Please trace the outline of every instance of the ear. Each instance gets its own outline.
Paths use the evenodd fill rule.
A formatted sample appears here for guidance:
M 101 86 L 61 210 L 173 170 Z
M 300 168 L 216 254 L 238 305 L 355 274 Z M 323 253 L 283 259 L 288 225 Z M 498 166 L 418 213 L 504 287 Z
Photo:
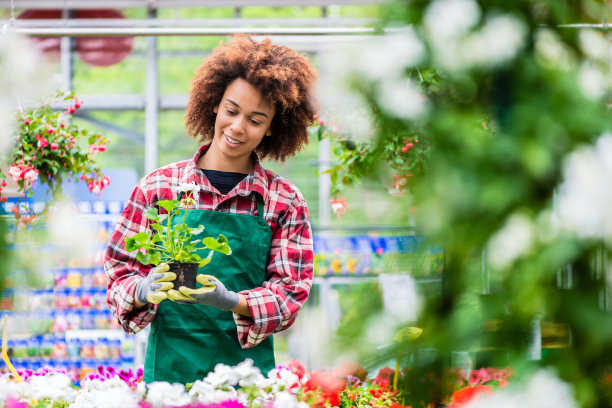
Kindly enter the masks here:
M 218 109 L 219 107 L 218 105 L 214 107 L 213 111 L 216 115 L 218 113 Z
M 265 136 L 271 136 L 272 134 L 271 129 L 269 129 L 265 132 Z

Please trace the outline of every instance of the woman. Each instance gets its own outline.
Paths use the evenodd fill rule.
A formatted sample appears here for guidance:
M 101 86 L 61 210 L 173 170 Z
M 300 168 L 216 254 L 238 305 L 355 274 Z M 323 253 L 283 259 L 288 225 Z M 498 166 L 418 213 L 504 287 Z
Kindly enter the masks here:
M 193 80 L 185 117 L 186 131 L 203 142 L 193 158 L 165 166 L 144 177 L 136 187 L 122 214 L 105 255 L 105 267 L 109 280 L 107 300 L 112 311 L 126 332 L 136 333 L 151 323 L 145 362 L 144 381 L 192 382 L 203 377 L 219 363 L 234 365 L 249 357 L 264 373 L 275 367 L 272 334 L 286 329 L 293 323 L 311 288 L 313 272 L 312 236 L 306 202 L 297 188 L 291 183 L 260 165 L 259 160 L 266 157 L 282 161 L 294 154 L 308 141 L 307 127 L 313 122 L 315 111 L 312 94 L 316 73 L 308 59 L 289 48 L 273 44 L 268 38 L 259 43 L 246 36 L 235 36 L 229 44 L 220 45 L 200 66 Z M 123 238 L 150 228 L 144 212 L 160 200 L 177 199 L 185 184 L 195 184 L 199 189 L 194 217 L 190 220 L 194 225 L 203 224 L 209 235 L 226 234 L 232 249 L 232 256 L 215 257 L 197 276 L 201 285 L 214 284 L 214 290 L 180 288 L 180 292 L 171 289 L 174 276 L 164 264 L 155 268 L 139 263 L 133 253 L 126 252 Z M 210 282 L 204 271 L 215 276 Z

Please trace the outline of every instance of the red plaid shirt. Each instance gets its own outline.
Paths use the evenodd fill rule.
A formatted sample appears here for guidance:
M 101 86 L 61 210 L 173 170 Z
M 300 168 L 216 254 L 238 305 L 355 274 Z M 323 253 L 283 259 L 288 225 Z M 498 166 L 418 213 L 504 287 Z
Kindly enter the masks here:
M 307 299 L 313 280 L 313 241 L 306 202 L 297 188 L 291 183 L 274 173 L 261 167 L 256 156 L 254 169 L 230 192 L 224 196 L 212 186 L 202 171 L 196 164 L 200 156 L 209 148 L 205 145 L 201 147 L 191 160 L 182 161 L 165 166 L 144 177 L 135 188 L 121 216 L 105 253 L 104 266 L 109 279 L 107 301 L 111 310 L 127 333 L 136 333 L 148 325 L 155 317 L 158 305 L 148 304 L 141 309 L 134 310 L 135 289 L 139 281 L 144 278 L 152 267 L 136 261 L 136 252 L 125 252 L 124 238 L 149 229 L 149 220 L 143 215 L 147 208 L 154 207 L 159 200 L 178 199 L 177 188 L 180 184 L 195 181 L 201 188 L 197 205 L 199 209 L 245 214 L 257 214 L 256 191 L 264 198 L 264 217 L 273 232 L 266 280 L 262 286 L 241 292 L 246 298 L 253 318 L 234 313 L 239 342 L 243 348 L 250 348 L 258 344 L 271 334 L 286 329 L 294 322 L 298 311 Z

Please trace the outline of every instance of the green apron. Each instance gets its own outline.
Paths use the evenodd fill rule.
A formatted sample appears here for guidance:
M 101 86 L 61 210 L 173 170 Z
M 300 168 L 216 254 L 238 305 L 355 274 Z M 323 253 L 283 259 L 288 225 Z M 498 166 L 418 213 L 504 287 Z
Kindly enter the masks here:
M 247 358 L 252 359 L 255 366 L 260 368 L 264 375 L 275 366 L 272 335 L 254 348 L 242 349 L 237 338 L 237 328 L 231 311 L 225 312 L 211 306 L 192 304 L 182 304 L 166 300 L 160 303 L 156 317 L 151 324 L 146 353 L 144 375 L 144 382 L 163 381 L 186 384 L 205 377 L 219 362 L 233 367 Z M 200 224 L 206 226 L 199 238 L 208 236 L 217 237 L 220 232 L 227 236 L 232 252 L 229 256 L 214 252 L 211 262 L 197 272 L 216 276 L 229 290 L 237 292 L 262 286 L 266 278 L 266 270 L 271 243 L 271 229 L 263 217 L 263 199 L 257 194 L 258 216 L 203 210 L 190 209 L 187 214 L 187 224 L 195 228 Z M 208 256 L 208 251 L 201 251 L 200 256 Z M 182 220 L 182 216 L 173 218 Z

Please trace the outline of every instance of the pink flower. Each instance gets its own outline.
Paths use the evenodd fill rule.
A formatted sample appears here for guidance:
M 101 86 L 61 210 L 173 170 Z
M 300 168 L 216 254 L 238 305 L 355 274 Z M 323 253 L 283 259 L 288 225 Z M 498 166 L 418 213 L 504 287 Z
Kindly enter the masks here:
M 106 147 L 106 145 L 104 144 L 100 144 L 98 147 L 98 151 L 103 152 L 107 150 Z
M 2 180 L 1 186 L 4 187 L 8 186 L 7 185 L 6 180 Z
M 48 133 L 53 133 L 55 131 L 53 127 L 48 127 L 47 130 Z
M 108 186 L 110 183 L 110 179 L 106 176 L 102 176 L 99 181 L 102 185 L 104 187 Z
M 341 220 L 342 215 L 346 212 L 347 208 L 346 199 L 344 198 L 340 198 L 342 199 L 334 199 L 330 200 L 330 203 L 332 207 L 332 209 L 336 214 L 339 220 Z
M 29 119 L 27 119 L 24 121 L 25 125 L 29 125 L 31 122 L 31 120 Z
M 90 153 L 97 153 L 98 151 L 99 150 L 97 145 L 93 144 L 89 146 L 89 149 Z
M 50 149 L 53 150 L 57 150 L 58 146 L 59 145 L 55 142 L 52 142 L 50 145 Z
M 49 145 L 48 141 L 46 139 L 42 138 L 41 138 L 39 139 L 38 140 L 38 147 L 42 149 L 43 148 Z
M 8 174 L 13 180 L 15 182 L 19 181 L 19 180 L 23 179 L 22 174 L 22 169 L 19 167 L 15 165 L 11 165 L 9 169 Z
M 93 180 L 90 180 L 88 183 L 88 189 L 93 193 L 99 194 L 102 190 L 103 186 L 98 182 Z
M 28 182 L 33 183 L 38 179 L 39 171 L 35 169 L 29 169 L 24 175 L 24 177 Z

